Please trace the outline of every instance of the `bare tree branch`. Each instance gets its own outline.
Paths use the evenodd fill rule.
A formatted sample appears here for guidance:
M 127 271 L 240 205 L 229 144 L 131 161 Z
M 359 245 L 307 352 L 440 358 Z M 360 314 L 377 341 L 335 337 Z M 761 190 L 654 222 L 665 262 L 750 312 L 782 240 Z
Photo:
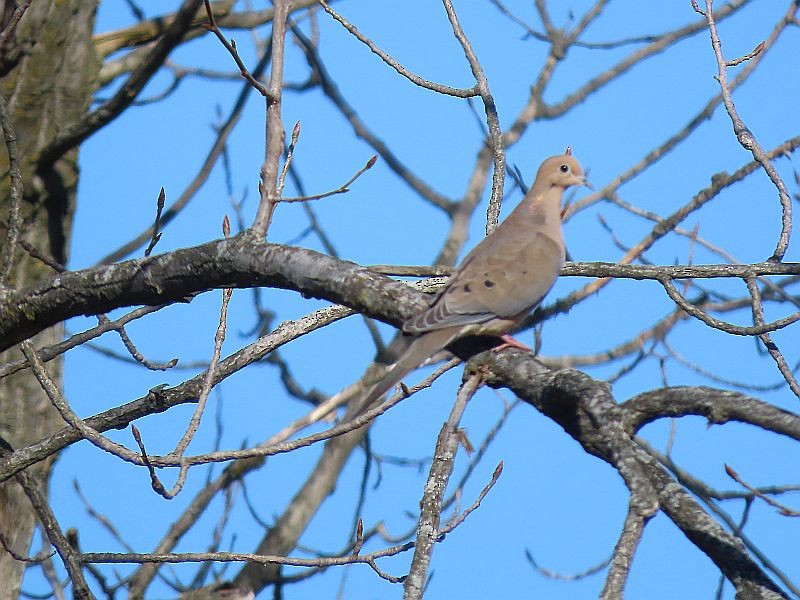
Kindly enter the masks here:
M 162 65 L 169 54 L 183 39 L 202 0 L 184 0 L 173 21 L 165 31 L 160 39 L 148 54 L 147 59 L 138 66 L 111 99 L 92 112 L 87 114 L 78 121 L 66 125 L 55 139 L 40 153 L 39 160 L 41 164 L 52 164 L 66 152 L 82 142 L 98 130 L 116 118 L 127 108 Z

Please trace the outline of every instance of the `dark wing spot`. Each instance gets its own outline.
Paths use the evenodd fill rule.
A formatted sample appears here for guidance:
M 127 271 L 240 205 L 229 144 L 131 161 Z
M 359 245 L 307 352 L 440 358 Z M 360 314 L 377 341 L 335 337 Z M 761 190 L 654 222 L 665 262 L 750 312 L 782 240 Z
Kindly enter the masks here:
M 495 285 L 496 284 L 492 281 L 487 279 L 484 282 L 485 287 L 490 288 L 494 287 Z
M 471 291 L 470 284 L 468 283 L 463 286 L 463 291 L 466 293 L 470 293 Z

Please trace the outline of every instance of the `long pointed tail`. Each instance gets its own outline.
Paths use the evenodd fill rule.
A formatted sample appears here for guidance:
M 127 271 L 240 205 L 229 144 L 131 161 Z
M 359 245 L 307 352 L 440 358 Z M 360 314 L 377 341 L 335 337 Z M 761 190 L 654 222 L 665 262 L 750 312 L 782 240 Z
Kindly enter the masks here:
M 356 417 L 367 410 L 376 400 L 395 386 L 407 375 L 428 359 L 455 339 L 456 333 L 450 329 L 443 329 L 428 332 L 416 337 L 385 374 L 383 378 L 374 385 L 366 396 L 359 401 L 357 410 L 353 413 Z

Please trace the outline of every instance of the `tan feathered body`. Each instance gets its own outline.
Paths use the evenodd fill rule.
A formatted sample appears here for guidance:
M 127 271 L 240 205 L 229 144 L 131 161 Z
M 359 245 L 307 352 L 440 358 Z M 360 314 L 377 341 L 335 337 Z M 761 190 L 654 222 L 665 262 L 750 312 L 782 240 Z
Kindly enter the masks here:
M 538 305 L 557 279 L 566 257 L 561 225 L 561 202 L 564 190 L 570 186 L 587 184 L 582 169 L 570 154 L 549 157 L 540 167 L 535 181 L 521 202 L 493 233 L 482 240 L 463 260 L 429 308 L 404 323 L 402 330 L 416 336 L 403 353 L 360 403 L 359 412 L 368 407 L 379 397 L 394 387 L 407 374 L 454 340 L 466 335 L 487 334 L 501 335 L 509 331 Z

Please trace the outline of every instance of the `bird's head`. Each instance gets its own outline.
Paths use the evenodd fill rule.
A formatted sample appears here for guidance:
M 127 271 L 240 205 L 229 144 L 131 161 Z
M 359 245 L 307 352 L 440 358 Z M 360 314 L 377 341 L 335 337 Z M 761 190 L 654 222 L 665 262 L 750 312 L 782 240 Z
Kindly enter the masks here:
M 550 187 L 557 186 L 565 189 L 574 185 L 591 187 L 587 180 L 583 170 L 568 148 L 566 153 L 562 155 L 556 155 L 545 160 L 542 164 L 537 175 L 537 179 L 544 182 Z

